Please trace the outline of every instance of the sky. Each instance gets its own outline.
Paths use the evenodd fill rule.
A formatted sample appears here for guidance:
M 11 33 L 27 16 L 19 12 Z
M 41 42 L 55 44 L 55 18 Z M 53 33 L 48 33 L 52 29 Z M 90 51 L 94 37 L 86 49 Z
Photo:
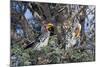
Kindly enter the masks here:
M 24 15 L 25 15 L 26 19 L 29 19 L 33 17 L 32 14 L 29 9 L 27 9 Z
M 27 9 L 24 15 L 27 20 L 33 17 L 32 14 L 29 9 Z M 23 30 L 20 28 L 16 28 L 16 32 L 21 35 L 23 34 Z
M 91 21 L 93 19 L 94 15 L 90 13 L 89 15 L 88 13 L 89 11 L 88 10 L 86 11 L 88 15 L 85 19 L 85 21 L 84 28 L 85 32 L 89 32 Z M 90 8 L 91 10 L 95 8 L 93 6 L 89 6 L 89 10 Z M 88 27 L 87 25 L 88 23 Z

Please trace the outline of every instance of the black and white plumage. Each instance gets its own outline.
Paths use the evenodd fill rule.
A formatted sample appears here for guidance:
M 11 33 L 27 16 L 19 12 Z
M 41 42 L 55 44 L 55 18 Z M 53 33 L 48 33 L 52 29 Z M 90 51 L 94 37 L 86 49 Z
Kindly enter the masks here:
M 35 45 L 34 49 L 39 50 L 41 50 L 41 48 L 47 46 L 48 44 L 49 39 L 50 35 L 50 32 L 49 31 L 39 37 L 40 42 L 37 42 L 36 47 Z
M 24 49 L 26 49 L 32 47 L 33 47 L 33 49 L 37 50 L 41 50 L 41 48 L 47 46 L 50 35 L 50 31 L 43 31 L 46 29 L 42 29 L 42 31 L 41 35 L 37 36 L 34 41 L 27 45 Z
M 67 42 L 66 49 L 74 46 L 77 44 L 77 46 L 80 46 L 80 42 L 79 44 L 80 38 L 81 26 L 81 24 L 80 23 L 76 23 L 74 27 L 74 31 L 73 31 L 70 33 L 71 32 L 67 33 L 66 37 L 68 38 L 66 38 L 68 43 Z M 69 35 L 68 37 L 68 33 L 70 35 L 71 33 L 72 37 L 70 36 Z

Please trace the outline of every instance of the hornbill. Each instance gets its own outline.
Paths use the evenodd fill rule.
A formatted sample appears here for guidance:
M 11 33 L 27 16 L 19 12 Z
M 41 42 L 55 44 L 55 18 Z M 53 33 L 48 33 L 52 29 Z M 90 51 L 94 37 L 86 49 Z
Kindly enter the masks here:
M 40 48 L 43 47 L 47 45 L 48 43 L 49 37 L 54 34 L 54 25 L 53 24 L 49 22 L 50 23 L 44 23 L 41 29 L 41 31 L 42 33 L 36 37 L 34 41 L 27 45 L 25 45 L 27 46 L 23 48 L 26 49 L 31 47 L 34 47 L 34 49 L 38 50 L 42 49 Z
M 74 29 L 74 31 L 72 33 L 72 38 L 68 40 L 68 45 L 66 45 L 66 48 L 78 46 L 80 46 L 80 42 L 79 44 L 80 38 L 81 28 L 81 24 L 80 23 L 76 23 Z

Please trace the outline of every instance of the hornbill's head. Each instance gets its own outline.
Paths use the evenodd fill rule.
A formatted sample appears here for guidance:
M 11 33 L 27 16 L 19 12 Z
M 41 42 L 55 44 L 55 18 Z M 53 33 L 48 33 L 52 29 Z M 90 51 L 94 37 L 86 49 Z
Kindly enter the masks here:
M 50 35 L 54 35 L 54 27 L 53 23 L 49 22 L 43 24 L 44 28 L 44 29 L 47 33 L 49 30 L 50 34 Z

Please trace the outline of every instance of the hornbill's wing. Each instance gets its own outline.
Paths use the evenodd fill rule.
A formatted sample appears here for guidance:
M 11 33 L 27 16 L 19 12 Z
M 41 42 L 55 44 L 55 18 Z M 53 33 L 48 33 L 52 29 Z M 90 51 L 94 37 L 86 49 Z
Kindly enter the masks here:
M 34 49 L 40 49 L 42 47 L 47 45 L 49 39 L 50 33 L 49 31 L 48 33 L 42 34 L 36 38 L 35 39 L 34 41 L 27 45 L 24 49 L 26 49 L 34 46 Z
M 27 49 L 33 46 L 35 46 L 35 43 L 40 41 L 39 40 L 38 37 L 39 39 L 40 35 L 36 37 L 34 41 L 31 42 L 31 43 L 24 47 L 24 49 Z

